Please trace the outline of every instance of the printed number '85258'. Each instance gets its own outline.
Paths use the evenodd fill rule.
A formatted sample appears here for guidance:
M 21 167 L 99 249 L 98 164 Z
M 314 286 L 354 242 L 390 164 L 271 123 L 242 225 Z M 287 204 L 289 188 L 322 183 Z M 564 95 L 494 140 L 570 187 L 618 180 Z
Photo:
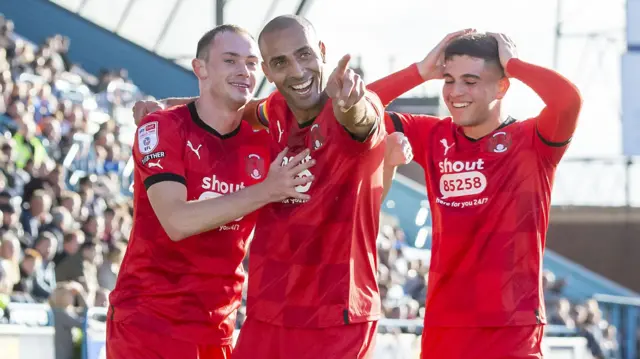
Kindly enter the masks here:
M 482 193 L 487 185 L 487 179 L 481 172 L 475 171 L 470 172 L 454 173 L 443 175 L 440 180 L 440 191 L 444 198 L 451 197 L 457 197 Z

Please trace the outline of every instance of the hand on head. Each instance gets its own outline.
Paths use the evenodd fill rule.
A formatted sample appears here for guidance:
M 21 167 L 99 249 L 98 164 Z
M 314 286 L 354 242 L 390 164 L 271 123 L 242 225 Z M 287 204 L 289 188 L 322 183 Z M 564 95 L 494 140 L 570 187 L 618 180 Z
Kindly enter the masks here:
M 507 64 L 510 59 L 518 57 L 515 43 L 506 35 L 502 33 L 497 33 L 487 32 L 487 35 L 491 36 L 497 40 L 500 62 L 504 70 L 506 76 L 509 77 L 509 75 L 507 72 Z

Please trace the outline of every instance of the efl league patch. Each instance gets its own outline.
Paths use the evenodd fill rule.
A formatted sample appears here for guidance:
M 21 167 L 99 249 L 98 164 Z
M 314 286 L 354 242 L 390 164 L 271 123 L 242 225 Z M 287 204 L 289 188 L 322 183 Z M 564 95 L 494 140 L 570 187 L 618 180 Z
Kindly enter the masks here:
M 154 121 L 146 124 L 138 129 L 138 141 L 139 151 L 143 154 L 149 154 L 157 147 L 159 138 L 158 137 L 158 122 Z

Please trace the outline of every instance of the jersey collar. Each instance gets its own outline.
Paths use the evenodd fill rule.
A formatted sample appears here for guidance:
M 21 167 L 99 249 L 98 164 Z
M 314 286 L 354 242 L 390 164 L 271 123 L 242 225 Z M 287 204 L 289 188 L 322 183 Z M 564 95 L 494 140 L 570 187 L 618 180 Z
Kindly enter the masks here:
M 228 133 L 223 135 L 207 124 L 202 120 L 197 111 L 195 101 L 188 104 L 187 103 L 187 107 L 190 113 L 192 119 L 195 124 L 199 127 L 217 137 L 221 139 L 227 139 L 232 137 L 239 133 L 242 125 L 242 120 L 237 128 L 232 131 Z

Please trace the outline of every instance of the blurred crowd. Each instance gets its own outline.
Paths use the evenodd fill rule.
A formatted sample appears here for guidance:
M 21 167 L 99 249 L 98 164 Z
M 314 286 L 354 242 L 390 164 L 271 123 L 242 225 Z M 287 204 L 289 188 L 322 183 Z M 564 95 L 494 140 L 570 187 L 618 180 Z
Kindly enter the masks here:
M 125 70 L 103 71 L 95 77 L 74 64 L 67 54 L 71 40 L 59 35 L 53 36 L 37 46 L 14 35 L 14 23 L 0 15 L 0 321 L 6 320 L 2 311 L 9 302 L 32 303 L 48 303 L 53 309 L 56 327 L 57 359 L 72 358 L 72 328 L 82 327 L 82 311 L 90 306 L 107 306 L 109 291 L 113 289 L 126 246 L 132 222 L 132 203 L 129 189 L 132 167 L 129 161 L 134 129 L 131 117 L 131 105 L 143 96 L 130 81 Z M 378 239 L 379 263 L 378 274 L 384 317 L 391 319 L 419 319 L 423 317 L 427 286 L 428 251 L 421 251 L 406 245 L 403 231 L 384 217 Z M 577 304 L 562 296 L 563 281 L 554 277 L 553 273 L 544 272 L 549 323 L 577 330 L 586 337 L 595 358 L 619 358 L 616 329 L 605 320 L 596 300 Z M 420 330 L 406 327 L 402 329 L 380 329 L 392 332 Z M 244 306 L 238 316 L 238 328 L 244 319 Z
M 565 279 L 557 278 L 551 271 L 545 270 L 543 274 L 543 283 L 547 313 L 548 324 L 563 326 L 569 329 L 574 329 L 587 339 L 587 343 L 593 357 L 599 359 L 620 359 L 620 348 L 618 340 L 617 329 L 604 318 L 603 311 L 598 302 L 592 299 L 584 301 L 573 301 L 563 295 L 563 289 L 567 283 Z
M 35 303 L 48 303 L 53 309 L 56 328 L 56 340 L 70 345 L 56 346 L 59 359 L 70 358 L 72 328 L 82 326 L 82 309 L 91 306 L 106 306 L 108 293 L 113 288 L 126 245 L 132 220 L 132 202 L 123 187 L 123 175 L 131 144 L 121 140 L 122 124 L 117 119 L 125 110 L 130 115 L 130 103 L 139 96 L 128 80 L 124 71 L 104 71 L 96 78 L 72 63 L 67 55 L 70 40 L 57 34 L 37 46 L 15 35 L 13 21 L 0 17 L 0 224 L 0 323 L 7 318 L 2 313 L 8 302 Z

